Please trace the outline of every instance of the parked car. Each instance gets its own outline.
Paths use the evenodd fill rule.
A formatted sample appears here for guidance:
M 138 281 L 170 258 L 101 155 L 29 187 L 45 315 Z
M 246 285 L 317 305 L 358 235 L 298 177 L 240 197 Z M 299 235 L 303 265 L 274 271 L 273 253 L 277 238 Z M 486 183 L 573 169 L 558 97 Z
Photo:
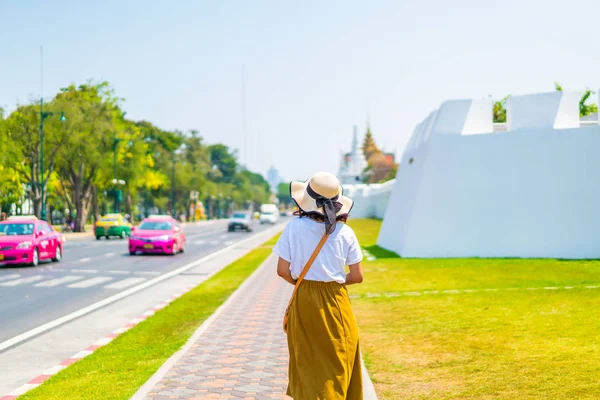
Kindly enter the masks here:
M 107 240 L 112 236 L 116 236 L 122 238 L 126 236 L 130 236 L 132 224 L 123 216 L 119 214 L 107 214 L 94 224 L 94 230 L 97 241 L 104 236 Z
M 129 254 L 134 255 L 140 253 L 176 254 L 184 251 L 186 242 L 186 237 L 184 232 L 178 221 L 169 216 L 152 215 L 143 220 L 138 227 L 133 228 L 129 240 Z
M 56 231 L 45 221 L 38 220 L 35 216 L 20 217 L 16 218 L 11 217 L 6 221 L 0 222 L 0 263 L 9 264 L 28 264 L 33 266 L 37 266 L 41 260 L 51 260 L 58 263 L 62 258 L 63 242 L 64 240 L 62 235 Z
M 249 232 L 252 231 L 252 219 L 250 213 L 240 212 L 234 212 L 231 217 L 228 224 L 228 232 L 232 232 L 238 229 L 244 230 Z

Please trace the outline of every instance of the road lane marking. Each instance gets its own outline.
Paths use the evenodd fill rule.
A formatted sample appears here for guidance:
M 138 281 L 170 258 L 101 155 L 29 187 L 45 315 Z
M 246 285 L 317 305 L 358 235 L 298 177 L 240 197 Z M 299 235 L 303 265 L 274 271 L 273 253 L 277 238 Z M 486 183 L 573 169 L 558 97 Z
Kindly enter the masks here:
M 82 269 L 71 269 L 72 272 L 81 273 L 92 274 L 100 272 L 98 270 Z
M 134 274 L 141 275 L 150 275 L 157 276 L 161 274 L 161 272 L 155 271 L 135 271 Z
M 214 245 L 219 244 L 219 241 L 215 240 L 214 240 L 209 243 L 212 245 Z
M 219 237 L 222 239 L 224 239 L 228 237 L 228 235 L 226 234 L 224 234 Z
M 94 278 L 93 278 L 82 281 L 69 285 L 67 286 L 70 288 L 86 288 L 107 282 L 114 279 L 115 278 L 109 277 L 96 277 Z
M 205 263 L 210 260 L 222 254 L 232 251 L 235 247 L 243 245 L 259 237 L 261 238 L 258 245 L 271 237 L 283 229 L 286 225 L 282 224 L 275 227 L 259 232 L 232 245 L 213 252 L 195 261 L 176 269 L 110 296 L 90 305 L 24 332 L 0 343 L 0 352 L 57 327 L 95 311 L 115 302 L 180 274 Z
M 15 279 L 20 277 L 22 275 L 16 274 L 10 274 L 12 275 L 8 275 L 0 277 L 0 281 L 10 280 Z
M 115 253 L 113 252 L 109 252 L 111 253 L 107 253 L 106 252 L 105 257 L 110 257 L 115 255 Z
M 128 274 L 132 273 L 130 271 L 116 270 L 112 270 L 108 271 L 108 273 L 117 274 Z
M 79 261 L 83 263 L 91 261 L 91 258 L 83 258 L 79 260 Z
M 44 275 L 36 275 L 31 277 L 16 279 L 17 280 L 8 281 L 0 283 L 0 286 L 17 286 L 23 284 L 32 283 L 44 279 Z
M 228 246 L 236 242 L 232 240 L 230 240 L 223 243 Z
M 85 278 L 82 276 L 75 276 L 67 275 L 67 276 L 60 278 L 53 279 L 41 282 L 34 285 L 36 287 L 52 287 L 65 283 L 73 282 Z
M 206 242 L 203 240 L 198 240 L 194 241 L 194 244 L 203 244 Z
M 146 278 L 133 277 L 131 278 L 127 278 L 123 280 L 112 283 L 104 287 L 104 288 L 109 289 L 123 289 L 134 285 L 142 282 L 146 280 Z

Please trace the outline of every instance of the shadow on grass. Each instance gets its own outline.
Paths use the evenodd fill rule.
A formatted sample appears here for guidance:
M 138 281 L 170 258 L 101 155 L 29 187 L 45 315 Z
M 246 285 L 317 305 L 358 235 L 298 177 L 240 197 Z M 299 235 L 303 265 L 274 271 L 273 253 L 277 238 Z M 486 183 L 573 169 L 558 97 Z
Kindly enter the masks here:
M 376 245 L 371 245 L 373 246 L 367 246 L 363 248 L 378 259 L 385 258 L 400 258 L 400 256 L 396 253 L 380 247 Z

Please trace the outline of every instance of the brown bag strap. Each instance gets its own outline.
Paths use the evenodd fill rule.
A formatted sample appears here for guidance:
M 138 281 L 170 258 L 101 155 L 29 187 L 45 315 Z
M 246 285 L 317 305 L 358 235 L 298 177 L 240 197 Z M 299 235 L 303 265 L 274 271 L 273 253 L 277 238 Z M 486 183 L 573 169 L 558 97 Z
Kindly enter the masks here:
M 302 281 L 318 255 L 325 243 L 329 235 L 324 234 L 308 261 L 304 267 L 299 277 L 296 282 L 294 289 L 289 302 L 288 307 L 290 306 L 295 296 L 299 286 Z

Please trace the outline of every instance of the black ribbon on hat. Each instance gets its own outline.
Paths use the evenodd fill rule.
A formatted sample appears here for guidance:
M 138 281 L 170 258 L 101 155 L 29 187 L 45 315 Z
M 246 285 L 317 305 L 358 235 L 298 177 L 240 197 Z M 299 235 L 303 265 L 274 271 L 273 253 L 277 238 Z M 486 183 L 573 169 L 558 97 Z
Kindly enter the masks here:
M 337 201 L 339 198 L 339 194 L 332 198 L 327 198 L 315 192 L 311 187 L 309 183 L 307 187 L 307 192 L 311 198 L 315 200 L 318 208 L 323 208 L 324 212 L 326 232 L 328 234 L 334 233 L 337 221 L 337 213 L 343 208 L 343 204 Z

